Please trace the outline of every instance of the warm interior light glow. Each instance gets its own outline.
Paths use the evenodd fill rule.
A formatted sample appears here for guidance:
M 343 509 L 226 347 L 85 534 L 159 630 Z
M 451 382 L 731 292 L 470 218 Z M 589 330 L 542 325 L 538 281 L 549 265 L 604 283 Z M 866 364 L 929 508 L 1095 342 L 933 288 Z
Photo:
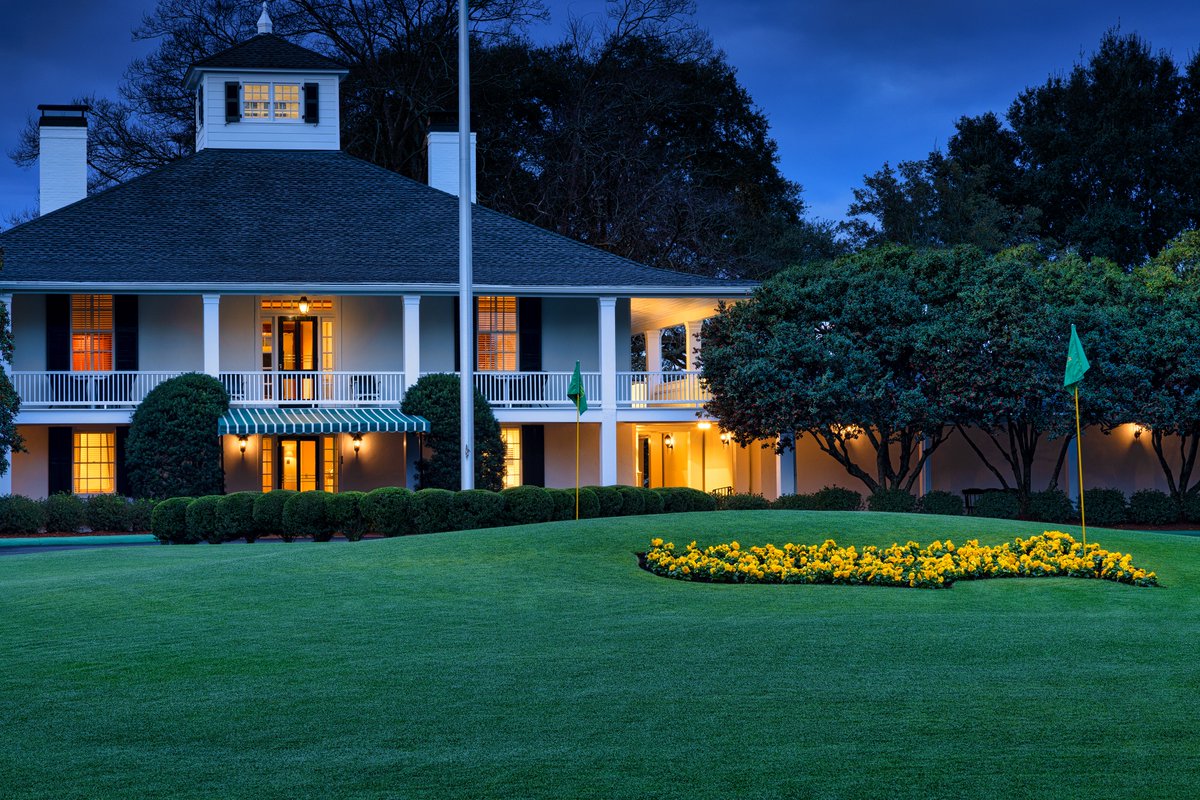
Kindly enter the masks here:
M 663 441 L 664 446 L 669 449 L 673 449 L 674 445 L 674 439 L 672 434 L 665 434 Z
M 356 455 L 357 455 L 362 445 L 363 438 L 361 434 L 355 434 L 352 438 L 352 447 Z
M 308 298 L 305 296 L 301 296 L 298 303 L 298 309 L 301 315 L 307 315 L 309 311 L 310 306 Z
M 240 453 L 244 455 L 246 451 L 248 441 L 247 436 L 243 435 L 238 437 L 238 444 Z
M 719 438 L 723 445 L 728 446 L 731 440 L 731 434 L 728 432 L 722 432 Z
M 701 430 L 708 430 L 712 427 L 712 423 L 707 420 L 702 420 L 697 423 L 697 427 Z

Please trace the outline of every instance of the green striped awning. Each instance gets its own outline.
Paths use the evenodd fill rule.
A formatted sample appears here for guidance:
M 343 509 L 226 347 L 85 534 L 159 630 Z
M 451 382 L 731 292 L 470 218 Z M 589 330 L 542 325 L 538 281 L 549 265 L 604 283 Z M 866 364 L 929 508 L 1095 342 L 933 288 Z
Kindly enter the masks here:
M 313 408 L 243 407 L 229 409 L 219 420 L 218 432 L 222 435 L 363 433 L 386 432 L 420 433 L 429 431 L 429 423 L 425 418 L 405 414 L 394 408 Z

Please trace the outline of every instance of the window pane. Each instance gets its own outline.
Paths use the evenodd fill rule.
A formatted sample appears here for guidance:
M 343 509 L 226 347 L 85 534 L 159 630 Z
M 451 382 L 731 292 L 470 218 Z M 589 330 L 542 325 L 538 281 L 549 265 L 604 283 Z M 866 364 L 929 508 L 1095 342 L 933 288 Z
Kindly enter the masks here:
M 246 83 L 243 87 L 243 107 L 242 114 L 243 118 L 258 119 L 268 119 L 270 115 L 270 85 Z
M 113 295 L 72 295 L 71 300 L 71 329 L 72 371 L 111 371 L 113 367 Z
M 501 436 L 504 443 L 504 488 L 510 488 L 522 485 L 521 464 L 521 428 L 517 426 L 501 426 Z
M 263 435 L 260 439 L 261 467 L 261 477 L 262 491 L 267 492 L 272 491 L 274 487 L 274 441 L 273 437 Z
M 115 432 L 78 432 L 73 435 L 73 489 L 76 494 L 99 494 L 115 492 Z
M 274 113 L 275 119 L 299 119 L 299 97 L 300 89 L 299 85 L 277 84 L 274 87 Z
M 477 369 L 489 371 L 517 371 L 518 332 L 517 302 L 515 297 L 479 297 L 478 303 L 477 328 Z
M 323 456 L 323 489 L 328 492 L 334 493 L 338 491 L 338 459 L 337 436 L 326 436 L 322 438 Z

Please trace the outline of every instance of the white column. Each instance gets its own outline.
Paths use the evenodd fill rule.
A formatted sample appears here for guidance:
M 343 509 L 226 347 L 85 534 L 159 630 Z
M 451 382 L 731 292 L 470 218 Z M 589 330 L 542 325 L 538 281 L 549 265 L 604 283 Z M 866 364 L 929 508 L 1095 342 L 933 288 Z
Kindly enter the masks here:
M 598 302 L 599 308 L 599 329 L 601 380 L 601 404 L 600 459 L 601 485 L 615 485 L 618 481 L 616 408 L 617 380 L 616 297 L 601 297 Z
M 406 392 L 420 378 L 420 305 L 421 297 L 417 295 L 404 295 L 403 300 L 403 387 Z
M 1078 505 L 1079 498 L 1078 469 L 1078 440 L 1073 437 L 1069 443 L 1065 468 L 1066 470 L 1066 492 L 1069 499 Z
M 688 371 L 699 370 L 699 350 L 701 342 L 701 332 L 703 320 L 691 321 L 685 323 L 686 341 L 686 367 Z
M 662 368 L 662 342 L 661 329 L 644 331 L 646 355 L 646 370 L 649 372 L 660 372 Z
M 219 309 L 220 295 L 214 294 L 206 294 L 202 296 L 203 306 L 203 368 L 205 373 L 214 377 L 219 377 L 219 356 L 220 346 L 219 323 Z
M 929 493 L 933 489 L 932 482 L 932 455 L 923 462 L 918 484 L 918 492 L 919 496 L 923 496 Z M 930 443 L 928 437 L 924 437 L 921 442 L 919 451 L 920 455 L 924 455 L 928 448 Z
M 8 467 L 0 477 L 0 496 L 12 494 L 12 452 L 5 447 L 0 453 L 4 457 L 8 459 Z M 6 333 L 11 334 L 12 326 L 12 293 L 0 294 L 0 302 L 7 312 L 6 317 Z M 11 372 L 12 365 L 0 355 L 0 370 L 6 373 Z
M 798 493 L 798 486 L 797 459 L 795 445 L 778 455 L 777 484 L 778 495 Z

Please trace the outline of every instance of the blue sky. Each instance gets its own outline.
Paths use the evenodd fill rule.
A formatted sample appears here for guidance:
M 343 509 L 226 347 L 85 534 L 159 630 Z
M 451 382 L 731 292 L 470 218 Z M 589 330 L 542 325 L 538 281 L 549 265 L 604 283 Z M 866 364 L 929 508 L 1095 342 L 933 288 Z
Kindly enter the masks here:
M 1097 44 L 1103 32 L 1114 25 L 1137 32 L 1184 63 L 1200 45 L 1200 4 L 1146 0 L 1138 4 L 1095 0 L 980 2 L 856 0 L 809 2 L 778 0 L 699 0 L 697 19 L 738 70 L 741 81 L 770 118 L 785 175 L 803 185 L 812 216 L 840 219 L 850 201 L 852 188 L 887 161 L 917 158 L 945 143 L 958 116 L 993 110 L 1002 113 L 1020 90 L 1065 70 Z M 149 43 L 131 43 L 129 32 L 153 0 L 59 1 L 0 0 L 0 69 L 7 78 L 0 92 L 0 150 L 10 150 L 24 121 L 39 103 L 64 102 L 82 93 L 114 94 L 128 60 L 151 49 Z M 0 159 L 0 218 L 35 204 L 37 185 L 36 170 L 20 170 L 6 158 Z M 551 29 L 536 32 L 538 38 L 553 38 L 566 22 L 568 12 L 585 17 L 603 13 L 604 0 L 550 0 Z

